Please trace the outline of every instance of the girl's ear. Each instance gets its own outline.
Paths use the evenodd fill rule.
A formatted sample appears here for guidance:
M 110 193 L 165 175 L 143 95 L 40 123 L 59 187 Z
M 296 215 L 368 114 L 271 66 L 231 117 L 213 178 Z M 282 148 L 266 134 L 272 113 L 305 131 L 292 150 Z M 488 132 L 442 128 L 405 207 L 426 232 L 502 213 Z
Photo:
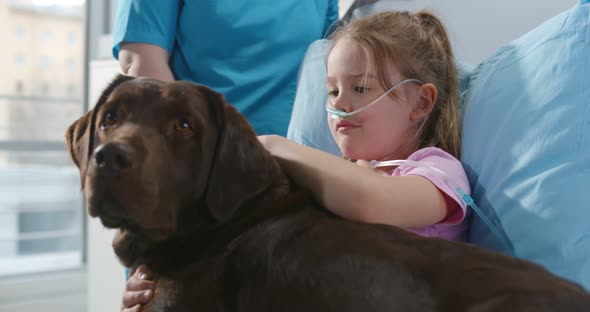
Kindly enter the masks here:
M 410 115 L 410 120 L 419 120 L 425 118 L 433 109 L 437 99 L 438 92 L 436 86 L 430 83 L 426 83 L 421 85 L 418 91 L 418 97 L 416 101 L 413 109 Z

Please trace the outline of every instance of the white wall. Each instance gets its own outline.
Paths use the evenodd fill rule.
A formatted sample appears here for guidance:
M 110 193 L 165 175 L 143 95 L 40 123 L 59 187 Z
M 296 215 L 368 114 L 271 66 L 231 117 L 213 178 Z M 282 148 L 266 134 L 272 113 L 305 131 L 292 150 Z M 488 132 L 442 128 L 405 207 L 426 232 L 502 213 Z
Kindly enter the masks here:
M 87 231 L 88 231 L 87 240 L 88 261 L 87 265 L 88 271 L 88 312 L 120 311 L 121 296 L 125 285 L 125 278 L 124 269 L 119 263 L 114 254 L 111 244 L 115 231 L 105 229 L 98 219 L 88 218 Z M 98 99 L 102 91 L 120 70 L 117 62 L 113 60 L 102 60 L 100 61 L 92 61 L 90 65 L 89 101 L 91 109 Z
M 577 0 L 434 0 L 383 0 L 402 7 L 420 8 L 426 7 L 441 17 L 447 25 L 458 59 L 475 65 L 503 44 L 516 38 L 538 25 L 548 18 L 572 6 Z M 88 312 L 118 311 L 124 284 L 123 268 L 118 264 L 111 247 L 113 231 L 104 230 L 98 220 L 90 220 L 88 226 Z M 90 70 L 90 104 L 94 102 L 107 83 L 120 69 L 115 61 L 93 61 Z M 350 4 L 351 0 L 341 0 L 342 6 L 341 12 Z
M 391 9 L 415 11 L 421 9 L 426 9 L 431 11 L 441 18 L 447 27 L 457 58 L 462 62 L 475 65 L 491 54 L 500 46 L 524 34 L 549 18 L 569 8 L 580 0 L 497 0 L 491 1 L 485 0 L 381 0 L 358 10 L 360 16 L 368 12 L 381 11 L 387 8 Z M 340 13 L 343 14 L 348 6 L 352 3 L 352 0 L 340 0 Z
M 457 58 L 466 63 L 476 64 L 489 55 L 502 45 L 524 34 L 549 18 L 573 6 L 578 0 L 459 0 L 431 0 L 427 7 L 442 18 L 447 26 Z

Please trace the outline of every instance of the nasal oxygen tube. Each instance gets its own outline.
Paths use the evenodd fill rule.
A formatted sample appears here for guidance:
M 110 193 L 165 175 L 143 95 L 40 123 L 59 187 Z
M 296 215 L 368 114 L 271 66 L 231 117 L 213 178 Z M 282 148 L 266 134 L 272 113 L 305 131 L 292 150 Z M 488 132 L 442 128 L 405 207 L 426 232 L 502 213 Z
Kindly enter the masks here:
M 464 201 L 467 206 L 471 207 L 474 211 L 502 244 L 507 253 L 512 256 L 516 256 L 515 250 L 511 242 L 502 235 L 500 231 L 475 203 L 472 197 L 459 187 L 450 183 L 448 176 L 441 170 L 435 167 L 434 164 L 426 162 L 421 162 L 409 160 L 400 160 L 380 161 L 372 160 L 370 166 L 374 168 L 378 167 L 401 166 L 408 165 L 416 167 L 423 167 L 431 170 L 443 178 L 447 185 L 451 186 L 459 197 Z
M 406 79 L 401 81 L 394 85 L 384 93 L 380 96 L 374 100 L 360 108 L 350 112 L 347 112 L 343 109 L 335 109 L 327 105 L 325 110 L 330 114 L 332 119 L 341 118 L 352 116 L 357 114 L 365 110 L 366 110 L 374 105 L 394 90 L 403 84 L 410 82 L 421 84 L 423 84 L 422 80 L 414 79 Z M 328 100 L 328 105 L 330 102 Z

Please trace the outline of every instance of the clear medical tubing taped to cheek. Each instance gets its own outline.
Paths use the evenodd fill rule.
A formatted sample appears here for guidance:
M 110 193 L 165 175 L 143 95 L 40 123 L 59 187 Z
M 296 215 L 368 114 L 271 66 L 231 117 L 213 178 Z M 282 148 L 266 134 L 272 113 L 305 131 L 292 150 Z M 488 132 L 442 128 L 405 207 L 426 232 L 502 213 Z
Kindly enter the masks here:
M 421 80 L 415 79 L 407 79 L 399 82 L 393 86 L 380 96 L 366 105 L 362 106 L 362 107 L 350 112 L 346 112 L 343 108 L 341 109 L 335 109 L 331 107 L 331 103 L 329 98 L 326 104 L 326 111 L 330 114 L 332 119 L 341 118 L 352 116 L 357 114 L 365 110 L 366 110 L 374 105 L 387 95 L 398 87 L 405 83 L 412 82 L 420 84 L 424 84 Z
M 400 166 L 406 165 L 426 168 L 431 170 L 444 180 L 446 184 L 450 186 L 465 203 L 467 206 L 471 207 L 482 221 L 492 232 L 502 245 L 507 253 L 512 256 L 517 256 L 513 245 L 509 239 L 504 235 L 501 232 L 491 221 L 475 203 L 472 197 L 458 186 L 451 182 L 447 175 L 441 170 L 435 167 L 432 163 L 424 162 L 420 162 L 409 160 L 399 160 L 381 161 L 371 160 L 371 168 L 381 167 Z

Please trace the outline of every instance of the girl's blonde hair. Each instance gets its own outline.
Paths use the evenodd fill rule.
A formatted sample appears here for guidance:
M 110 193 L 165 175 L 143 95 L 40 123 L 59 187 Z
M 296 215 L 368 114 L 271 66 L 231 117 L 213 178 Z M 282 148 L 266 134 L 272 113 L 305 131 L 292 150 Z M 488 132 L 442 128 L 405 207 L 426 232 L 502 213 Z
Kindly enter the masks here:
M 374 15 L 357 20 L 345 25 L 334 32 L 331 37 L 332 41 L 330 51 L 339 40 L 346 39 L 356 43 L 365 51 L 369 66 L 380 70 L 378 77 L 385 90 L 389 89 L 395 81 L 390 81 L 385 69 L 395 65 L 405 78 L 416 79 L 435 85 L 438 90 L 438 96 L 432 111 L 428 117 L 419 135 L 420 147 L 434 146 L 443 149 L 459 159 L 460 155 L 460 120 L 457 72 L 454 57 L 448 36 L 445 28 L 440 20 L 430 12 L 422 11 L 416 13 L 391 11 Z

